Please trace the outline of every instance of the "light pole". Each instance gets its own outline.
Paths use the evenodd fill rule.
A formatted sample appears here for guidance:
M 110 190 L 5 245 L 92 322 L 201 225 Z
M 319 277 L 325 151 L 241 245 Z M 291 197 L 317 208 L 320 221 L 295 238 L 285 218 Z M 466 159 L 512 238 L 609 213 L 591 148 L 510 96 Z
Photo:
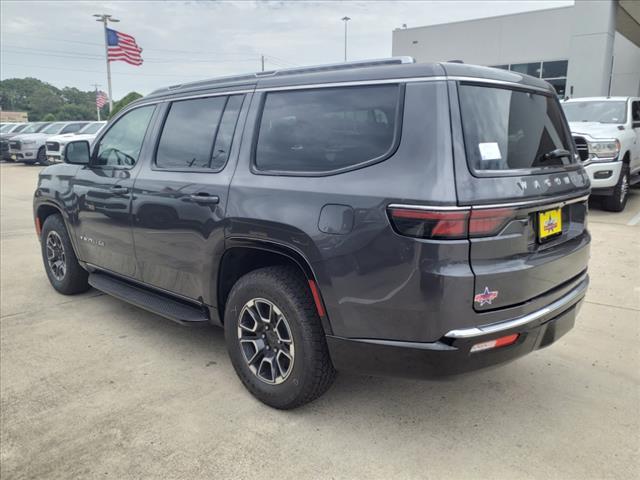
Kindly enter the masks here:
M 348 61 L 347 60 L 347 22 L 351 20 L 351 18 L 347 16 L 345 16 L 340 20 L 344 21 L 344 62 Z
M 92 16 L 96 17 L 96 21 L 102 22 L 104 26 L 105 46 L 105 53 L 107 69 L 108 87 L 109 113 L 111 113 L 113 108 L 112 93 L 111 77 L 110 64 L 108 57 L 108 22 L 119 22 L 120 20 L 114 18 L 108 14 L 95 14 Z

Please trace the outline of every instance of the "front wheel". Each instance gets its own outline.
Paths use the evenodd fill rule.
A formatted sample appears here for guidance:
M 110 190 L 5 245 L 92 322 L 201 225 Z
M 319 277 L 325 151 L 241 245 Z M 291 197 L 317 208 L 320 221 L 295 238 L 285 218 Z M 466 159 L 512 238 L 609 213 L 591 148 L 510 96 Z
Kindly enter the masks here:
M 66 295 L 70 295 L 83 292 L 89 289 L 88 274 L 80 265 L 74 251 L 62 217 L 58 213 L 47 217 L 42 228 L 41 239 L 42 256 L 46 273 L 52 286 L 59 292 Z
M 629 188 L 629 169 L 628 165 L 624 164 L 620 173 L 620 176 L 618 181 L 611 196 L 607 197 L 603 200 L 603 208 L 608 211 L 619 212 L 623 211 L 627 203 Z
M 235 284 L 229 296 L 225 311 L 225 337 L 231 361 L 242 383 L 254 396 L 267 405 L 280 409 L 292 409 L 318 398 L 331 386 L 336 373 L 330 359 L 323 331 L 315 305 L 304 278 L 295 268 L 276 266 L 256 270 L 245 275 Z

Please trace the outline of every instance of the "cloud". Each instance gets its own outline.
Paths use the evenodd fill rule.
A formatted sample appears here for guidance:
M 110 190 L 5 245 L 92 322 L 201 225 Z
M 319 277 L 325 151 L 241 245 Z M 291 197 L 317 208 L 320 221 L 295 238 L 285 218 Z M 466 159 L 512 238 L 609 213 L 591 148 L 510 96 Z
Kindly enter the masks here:
M 185 1 L 37 2 L 23 2 L 3 0 L 1 4 L 2 58 L 1 78 L 33 76 L 58 86 L 73 86 L 87 91 L 96 82 L 107 88 L 102 28 L 91 15 L 95 13 L 109 13 L 122 20 L 114 28 L 135 36 L 143 50 L 144 66 L 135 67 L 119 62 L 112 64 L 114 99 L 134 90 L 145 94 L 154 89 L 183 81 L 254 71 L 260 68 L 260 55 L 265 53 L 267 69 L 282 68 L 288 66 L 338 62 L 343 59 L 344 23 L 340 20 L 345 14 L 353 18 L 348 24 L 348 50 L 350 59 L 379 58 L 391 55 L 391 31 L 406 22 L 411 27 L 565 5 L 573 2 L 397 1 L 346 2 L 284 1 L 270 2 L 234 1 Z

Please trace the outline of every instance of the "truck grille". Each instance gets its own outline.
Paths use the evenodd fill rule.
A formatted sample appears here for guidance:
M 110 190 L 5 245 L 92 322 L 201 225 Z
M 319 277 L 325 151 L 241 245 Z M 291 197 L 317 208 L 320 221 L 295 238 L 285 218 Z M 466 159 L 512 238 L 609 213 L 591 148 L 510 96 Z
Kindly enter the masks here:
M 52 151 L 56 151 L 56 152 L 60 150 L 60 144 L 57 142 L 46 142 L 46 146 L 47 150 Z
M 584 137 L 578 136 L 573 136 L 573 137 L 577 152 L 579 154 L 581 161 L 585 161 L 589 158 L 589 154 L 587 141 Z
M 18 141 L 11 141 L 10 144 L 10 148 L 13 150 L 21 150 L 21 143 Z

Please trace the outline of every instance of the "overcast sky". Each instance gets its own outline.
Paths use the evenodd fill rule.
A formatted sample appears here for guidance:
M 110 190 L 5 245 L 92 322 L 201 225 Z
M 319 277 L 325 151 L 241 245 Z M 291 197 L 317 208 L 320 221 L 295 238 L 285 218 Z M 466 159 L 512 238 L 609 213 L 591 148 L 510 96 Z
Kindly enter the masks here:
M 106 91 L 106 73 L 102 25 L 93 20 L 93 13 L 108 13 L 121 20 L 114 28 L 134 36 L 143 50 L 144 65 L 137 67 L 121 62 L 112 63 L 113 97 L 118 99 L 133 90 L 146 94 L 156 88 L 185 81 L 260 70 L 260 54 L 266 55 L 266 69 L 343 61 L 344 24 L 340 19 L 346 15 L 352 18 L 348 25 L 349 59 L 379 58 L 391 55 L 391 31 L 405 23 L 410 27 L 442 23 L 569 5 L 574 1 L 398 1 L 317 2 L 289 1 L 267 2 L 239 1 L 191 1 L 171 2 L 149 1 L 119 1 L 105 2 L 57 1 L 45 2 L 0 0 L 1 79 L 35 77 L 59 87 L 70 86 L 89 91 L 96 82 Z

